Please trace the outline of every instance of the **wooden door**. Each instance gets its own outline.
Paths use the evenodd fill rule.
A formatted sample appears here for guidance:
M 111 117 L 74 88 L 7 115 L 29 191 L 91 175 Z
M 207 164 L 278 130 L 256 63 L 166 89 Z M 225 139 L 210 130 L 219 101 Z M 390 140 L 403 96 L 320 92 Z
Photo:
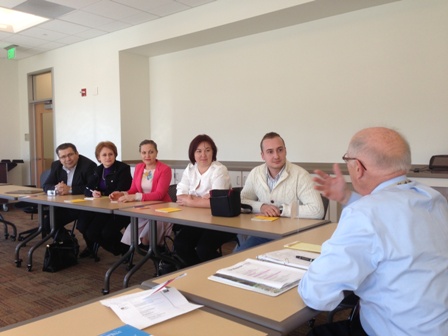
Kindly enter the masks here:
M 35 164 L 37 180 L 36 181 L 36 185 L 40 186 L 40 178 L 39 178 L 43 171 L 50 169 L 52 161 L 54 160 L 54 152 L 53 113 L 51 102 L 40 102 L 35 104 L 34 103 L 35 121 L 35 139 L 36 149 Z

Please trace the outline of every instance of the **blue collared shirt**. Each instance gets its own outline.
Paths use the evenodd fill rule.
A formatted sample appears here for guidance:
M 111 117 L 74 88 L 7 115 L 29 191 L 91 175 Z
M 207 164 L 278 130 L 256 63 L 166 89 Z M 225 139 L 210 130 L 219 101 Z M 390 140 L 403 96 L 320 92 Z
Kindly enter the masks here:
M 398 184 L 407 177 L 401 176 L 382 183 L 369 195 L 362 197 L 356 194 L 352 195 L 351 202 L 344 208 L 337 228 L 332 237 L 323 244 L 321 256 L 315 260 L 299 284 L 299 293 L 307 305 L 318 310 L 333 310 L 343 298 L 343 290 L 354 291 L 360 298 L 360 315 L 362 326 L 369 335 L 448 335 L 448 202 L 442 195 L 428 186 L 414 182 Z

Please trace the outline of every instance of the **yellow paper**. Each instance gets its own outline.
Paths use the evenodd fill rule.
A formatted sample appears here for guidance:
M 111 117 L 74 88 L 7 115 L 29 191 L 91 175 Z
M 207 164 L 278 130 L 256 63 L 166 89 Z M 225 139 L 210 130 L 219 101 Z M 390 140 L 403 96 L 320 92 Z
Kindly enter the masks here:
M 292 243 L 284 245 L 284 247 L 286 247 L 292 249 L 306 251 L 318 253 L 321 253 L 321 245 L 314 244 L 297 241 Z
M 69 203 L 74 203 L 83 202 L 86 200 L 82 199 L 73 199 L 69 200 L 64 200 L 64 202 Z
M 256 221 L 274 221 L 278 219 L 280 217 L 274 217 L 264 216 L 258 215 L 260 216 L 255 216 L 251 218 L 251 220 Z
M 159 208 L 154 210 L 157 212 L 169 213 L 172 212 L 181 211 L 181 209 L 179 208 L 173 208 L 167 207 L 169 208 Z

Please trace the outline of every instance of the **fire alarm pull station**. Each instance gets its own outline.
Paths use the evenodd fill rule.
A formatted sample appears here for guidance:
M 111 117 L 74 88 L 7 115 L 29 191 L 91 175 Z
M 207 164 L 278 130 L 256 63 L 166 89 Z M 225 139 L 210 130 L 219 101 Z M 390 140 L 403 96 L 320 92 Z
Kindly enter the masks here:
M 87 95 L 87 91 L 86 88 L 82 88 L 80 92 L 82 97 L 85 97 Z

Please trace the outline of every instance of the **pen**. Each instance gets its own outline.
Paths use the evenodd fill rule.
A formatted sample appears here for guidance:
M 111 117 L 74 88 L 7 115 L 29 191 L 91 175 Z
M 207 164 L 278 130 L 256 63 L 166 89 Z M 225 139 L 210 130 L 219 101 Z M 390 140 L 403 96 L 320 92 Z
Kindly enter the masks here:
M 95 191 L 87 187 L 85 188 L 88 190 L 92 193 Z
M 315 259 L 306 257 L 298 255 L 297 255 L 296 258 L 310 262 L 315 261 L 313 260 Z

